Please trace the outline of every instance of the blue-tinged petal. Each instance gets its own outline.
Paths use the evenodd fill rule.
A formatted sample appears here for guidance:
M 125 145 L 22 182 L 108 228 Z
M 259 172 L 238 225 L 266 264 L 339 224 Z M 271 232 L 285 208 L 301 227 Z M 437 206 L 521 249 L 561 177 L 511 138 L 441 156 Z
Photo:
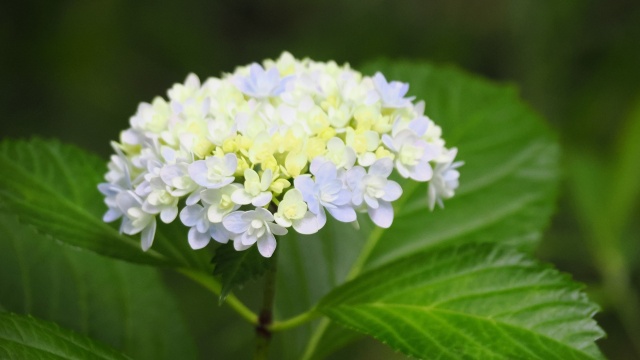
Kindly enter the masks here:
M 156 226 L 157 226 L 155 218 L 153 218 L 151 222 L 142 230 L 141 239 L 141 246 L 143 251 L 147 251 L 152 245 L 154 238 L 156 230 Z
M 397 182 L 393 181 L 387 181 L 387 182 L 384 188 L 384 194 L 382 198 L 382 200 L 390 202 L 390 201 L 394 201 L 398 199 L 402 194 L 402 192 L 403 192 L 401 187 Z
M 267 223 L 267 225 L 269 229 L 272 234 L 280 236 L 285 235 L 288 233 L 288 230 L 284 227 L 278 224 L 272 223 Z
M 222 223 L 226 229 L 233 233 L 237 234 L 241 234 L 247 231 L 250 224 L 241 217 L 246 212 L 242 211 L 237 211 L 229 214 L 224 218 Z
M 207 167 L 206 161 L 202 160 L 198 160 L 188 165 L 188 172 L 190 176 L 193 180 L 195 182 L 199 185 L 205 187 L 210 187 L 211 183 L 209 181 L 207 177 L 208 168 Z
M 271 257 L 276 248 L 277 244 L 274 236 L 268 232 L 258 240 L 257 243 L 258 249 L 261 255 L 268 258 Z
M 242 244 L 241 239 L 241 235 L 238 235 L 233 238 L 234 248 L 238 251 L 242 251 L 247 249 L 251 247 L 251 245 L 246 245 Z
M 388 202 L 383 201 L 379 201 L 379 205 L 378 208 L 373 208 L 369 207 L 368 210 L 369 215 L 374 223 L 379 227 L 386 228 L 390 227 L 393 221 L 394 213 L 392 205 Z
M 180 214 L 180 219 L 184 225 L 190 227 L 195 226 L 198 221 L 200 220 L 203 215 L 203 207 L 199 205 L 191 205 L 183 208 Z
M 246 192 L 244 188 L 241 188 L 236 190 L 232 193 L 231 198 L 232 201 L 237 204 L 244 205 L 250 204 L 253 200 L 253 198 L 250 194 Z
M 293 221 L 293 227 L 298 233 L 303 234 L 313 234 L 319 231 L 324 224 L 321 225 L 318 219 L 318 216 L 313 213 L 309 211 L 305 213 L 303 218 Z
M 369 174 L 386 178 L 390 175 L 393 169 L 393 161 L 389 158 L 382 158 L 373 163 L 369 169 Z
M 196 250 L 201 249 L 207 246 L 210 241 L 210 235 L 208 232 L 202 233 L 198 231 L 194 226 L 188 231 L 188 242 L 192 249 Z
M 168 224 L 172 222 L 176 218 L 178 214 L 178 210 L 177 206 L 171 206 L 164 208 L 160 213 L 160 217 L 163 222 Z
M 327 208 L 327 211 L 337 220 L 343 222 L 352 222 L 356 220 L 357 216 L 355 211 L 352 207 L 348 206 L 342 206 L 338 207 L 332 208 Z
M 220 243 L 226 244 L 232 236 L 232 234 L 221 224 L 211 224 L 210 228 L 209 229 L 210 236 L 216 241 Z

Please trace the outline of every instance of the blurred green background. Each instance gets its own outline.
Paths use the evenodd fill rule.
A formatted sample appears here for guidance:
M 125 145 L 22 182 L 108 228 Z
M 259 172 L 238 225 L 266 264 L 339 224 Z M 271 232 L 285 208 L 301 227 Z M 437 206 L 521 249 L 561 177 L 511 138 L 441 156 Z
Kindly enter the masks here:
M 0 6 L 0 137 L 25 138 L 35 134 L 73 143 L 107 157 L 110 152 L 109 141 L 117 138 L 140 102 L 150 100 L 193 71 L 202 78 L 233 70 L 235 66 L 277 56 L 285 49 L 299 57 L 346 62 L 357 66 L 376 57 L 421 59 L 456 66 L 501 82 L 515 83 L 521 90 L 522 97 L 558 131 L 563 148 L 563 179 L 556 213 L 538 255 L 586 284 L 591 297 L 604 307 L 596 317 L 609 336 L 599 344 L 610 359 L 640 359 L 640 304 L 637 294 L 640 284 L 640 48 L 640 2 L 629 0 L 496 0 L 474 1 L 455 0 L 337 1 L 159 1 L 32 1 L 6 3 Z

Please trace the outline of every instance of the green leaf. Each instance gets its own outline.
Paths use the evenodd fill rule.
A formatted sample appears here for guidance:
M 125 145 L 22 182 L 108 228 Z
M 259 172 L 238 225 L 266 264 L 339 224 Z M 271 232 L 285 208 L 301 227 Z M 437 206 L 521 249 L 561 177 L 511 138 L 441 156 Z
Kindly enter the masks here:
M 186 229 L 182 227 L 160 225 L 153 248 L 146 252 L 141 251 L 139 238 L 120 235 L 113 225 L 104 223 L 101 218 L 106 210 L 102 195 L 97 191 L 97 186 L 106 171 L 106 162 L 73 146 L 60 144 L 59 142 L 35 139 L 28 141 L 3 140 L 0 144 L 0 171 L 3 175 L 0 179 L 0 211 L 18 215 L 22 222 L 32 225 L 40 232 L 70 245 L 90 250 L 101 254 L 134 262 L 157 265 L 180 266 L 189 266 L 207 270 L 207 258 L 189 248 L 186 238 Z
M 545 124 L 544 120 L 523 103 L 513 87 L 495 84 L 452 68 L 434 66 L 426 63 L 378 61 L 362 67 L 369 75 L 379 70 L 390 80 L 401 80 L 410 83 L 409 95 L 426 102 L 425 113 L 441 126 L 447 146 L 459 148 L 458 159 L 466 163 L 460 170 L 460 186 L 454 198 L 445 201 L 445 209 L 435 209 L 432 213 L 427 207 L 426 186 L 409 181 L 401 181 L 405 194 L 394 204 L 396 215 L 390 229 L 374 229 L 369 219 L 361 218 L 361 231 L 355 231 L 347 225 L 330 220 L 318 236 L 288 235 L 277 242 L 280 250 L 278 301 L 279 316 L 287 317 L 305 311 L 333 288 L 344 282 L 348 275 L 357 276 L 361 271 L 376 268 L 412 253 L 446 245 L 480 242 L 493 242 L 513 246 L 529 252 L 536 246 L 553 210 L 558 176 L 558 145 L 555 137 Z M 283 344 L 290 359 L 298 359 L 316 324 L 308 324 L 291 335 L 273 339 Z M 330 325 L 325 334 L 344 330 Z M 322 347 L 327 343 L 321 338 Z
M 301 235 L 293 231 L 277 239 L 279 255 L 277 274 L 276 307 L 276 319 L 292 317 L 310 309 L 326 294 L 343 281 L 351 265 L 356 259 L 364 242 L 363 234 L 367 232 L 370 225 L 366 221 L 361 221 L 362 231 L 357 230 L 350 224 L 335 222 L 330 220 L 327 224 L 319 233 L 311 235 Z M 275 335 L 273 339 L 275 351 L 282 359 L 300 359 L 310 335 L 318 323 L 307 323 L 291 331 Z M 341 332 L 346 330 L 336 326 L 332 331 Z
M 607 160 L 612 160 L 613 165 L 608 178 L 609 183 L 604 184 L 610 191 L 607 208 L 610 212 L 607 218 L 611 222 L 610 227 L 618 237 L 638 203 L 640 192 L 640 166 L 638 163 L 638 154 L 640 154 L 640 97 L 638 97 L 624 125 L 619 134 L 619 139 L 616 143 L 618 146 L 614 158 Z
M 221 277 L 221 286 L 220 301 L 223 302 L 227 295 L 236 288 L 243 286 L 247 282 L 257 278 L 266 272 L 272 265 L 271 259 L 261 256 L 256 246 L 250 248 L 244 251 L 236 251 L 232 243 L 228 243 L 217 248 L 212 261 L 215 265 L 214 270 L 214 275 Z
M 506 248 L 488 244 L 469 244 L 415 254 L 372 271 L 336 289 L 320 303 L 318 309 L 333 320 L 379 339 L 395 349 L 419 358 L 459 359 L 466 358 L 500 359 L 509 358 L 549 359 L 597 359 L 602 357 L 594 342 L 604 334 L 591 318 L 597 309 L 580 290 L 580 286 L 556 270 L 539 264 L 528 256 Z
M 450 68 L 440 68 L 420 63 L 402 62 L 376 62 L 365 67 L 371 72 L 381 70 L 387 78 L 409 82 L 411 94 L 426 102 L 425 113 L 441 126 L 448 146 L 459 147 L 458 159 L 466 163 L 460 170 L 460 187 L 454 198 L 445 201 L 445 208 L 429 212 L 426 203 L 426 186 L 410 181 L 403 182 L 404 193 L 392 227 L 380 235 L 366 261 L 366 268 L 373 268 L 408 254 L 441 244 L 456 244 L 482 241 L 513 245 L 524 250 L 532 250 L 538 242 L 553 210 L 558 176 L 558 143 L 542 119 L 521 101 L 513 87 L 499 86 Z
M 0 313 L 0 357 L 11 359 L 76 359 L 80 360 L 89 359 L 127 359 L 129 358 L 89 338 L 60 327 L 56 324 L 36 319 L 30 316 L 21 316 L 9 313 Z
M 134 358 L 145 359 L 165 359 L 194 358 L 196 353 L 193 337 L 186 329 L 185 322 L 173 296 L 167 289 L 158 270 L 151 267 L 137 265 L 100 256 L 91 252 L 76 249 L 54 242 L 17 221 L 11 216 L 0 213 L 0 302 L 5 309 L 14 313 L 29 314 L 57 323 L 65 327 L 90 336 L 115 348 Z

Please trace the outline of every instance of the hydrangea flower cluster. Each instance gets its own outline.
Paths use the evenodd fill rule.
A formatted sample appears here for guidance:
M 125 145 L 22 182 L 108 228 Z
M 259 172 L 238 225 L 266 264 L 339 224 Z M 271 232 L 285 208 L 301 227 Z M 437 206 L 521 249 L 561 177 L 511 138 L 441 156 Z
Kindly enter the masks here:
M 328 214 L 340 222 L 357 222 L 356 212 L 367 212 L 373 222 L 380 227 L 390 227 L 394 217 L 392 203 L 402 195 L 402 187 L 388 178 L 395 168 L 401 177 L 429 183 L 427 200 L 431 208 L 454 195 L 458 182 L 460 162 L 454 162 L 458 150 L 446 148 L 439 127 L 424 114 L 424 104 L 406 96 L 409 84 L 389 80 L 379 73 L 370 78 L 344 65 L 296 59 L 286 51 L 277 59 L 238 68 L 234 73 L 208 79 L 203 83 L 192 73 L 183 84 L 176 84 L 169 90 L 167 99 L 157 97 L 150 103 L 141 103 L 130 121 L 131 127 L 121 133 L 120 141 L 112 143 L 116 153 L 111 157 L 105 183 L 98 185 L 108 207 L 103 221 L 122 219 L 120 231 L 130 235 L 141 233 L 143 251 L 149 249 L 153 242 L 158 215 L 162 222 L 170 223 L 178 219 L 189 228 L 188 241 L 193 250 L 203 248 L 213 239 L 221 243 L 232 241 L 236 250 L 244 250 L 256 244 L 262 256 L 270 257 L 276 248 L 275 235 L 283 235 L 292 229 L 302 234 L 314 234 L 326 224 Z

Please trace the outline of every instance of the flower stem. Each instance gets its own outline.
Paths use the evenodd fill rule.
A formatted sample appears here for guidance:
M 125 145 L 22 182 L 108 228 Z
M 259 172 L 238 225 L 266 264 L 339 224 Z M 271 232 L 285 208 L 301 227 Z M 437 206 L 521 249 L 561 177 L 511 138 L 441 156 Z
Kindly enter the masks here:
M 313 308 L 307 311 L 293 317 L 280 321 L 274 321 L 268 329 L 272 332 L 276 332 L 291 329 L 313 320 L 320 316 Z
M 219 296 L 221 291 L 221 287 L 217 280 L 209 274 L 189 268 L 180 268 L 178 271 L 189 278 L 198 283 L 217 296 Z M 225 303 L 233 309 L 243 318 L 251 324 L 258 325 L 258 316 L 248 308 L 236 297 L 232 294 L 230 294 L 225 298 Z
M 272 264 L 265 276 L 263 295 L 263 303 L 256 327 L 256 344 L 254 356 L 254 360 L 264 360 L 268 359 L 268 353 L 272 332 L 271 326 L 273 321 L 273 309 L 276 286 L 277 257 L 278 251 L 276 250 L 271 258 Z

